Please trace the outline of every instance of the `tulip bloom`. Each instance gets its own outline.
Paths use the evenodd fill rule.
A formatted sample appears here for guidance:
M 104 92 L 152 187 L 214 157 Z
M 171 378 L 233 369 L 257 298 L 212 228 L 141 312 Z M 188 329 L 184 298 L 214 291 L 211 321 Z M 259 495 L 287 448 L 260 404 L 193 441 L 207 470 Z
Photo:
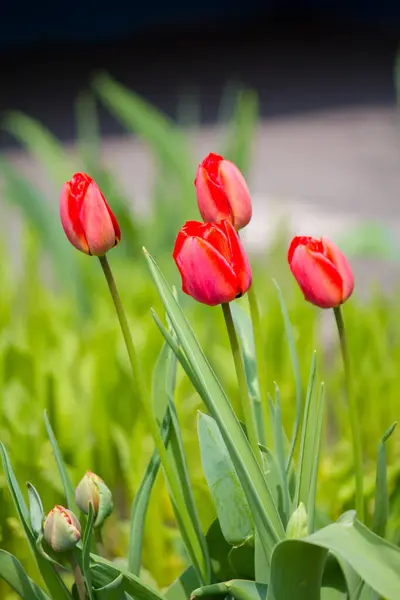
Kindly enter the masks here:
M 65 552 L 74 548 L 81 538 L 81 527 L 79 521 L 71 511 L 57 504 L 49 513 L 44 521 L 43 530 L 44 537 L 48 545 L 56 552 Z
M 200 302 L 212 306 L 229 302 L 242 295 L 250 288 L 252 277 L 251 270 L 247 256 L 238 236 L 230 221 L 224 220 L 219 224 L 188 221 L 182 228 L 177 236 L 173 256 L 182 277 L 182 287 L 184 292 Z
M 195 182 L 199 211 L 204 221 L 218 223 L 226 219 L 230 219 L 237 231 L 249 224 L 252 214 L 252 208 L 250 194 L 245 180 L 239 169 L 231 162 L 216 154 L 210 153 L 198 167 Z
M 354 277 L 346 258 L 336 245 L 324 237 L 318 239 L 306 236 L 296 236 L 291 243 L 288 252 L 288 260 L 290 268 L 302 291 L 307 301 L 322 308 L 334 308 L 345 302 L 353 292 L 354 284 Z
M 70 181 L 66 182 L 63 186 L 60 199 L 60 212 L 61 222 L 68 240 L 77 249 L 89 255 L 101 256 L 118 244 L 121 238 L 120 230 L 117 220 L 108 205 L 101 191 L 93 179 L 85 173 L 76 173 Z

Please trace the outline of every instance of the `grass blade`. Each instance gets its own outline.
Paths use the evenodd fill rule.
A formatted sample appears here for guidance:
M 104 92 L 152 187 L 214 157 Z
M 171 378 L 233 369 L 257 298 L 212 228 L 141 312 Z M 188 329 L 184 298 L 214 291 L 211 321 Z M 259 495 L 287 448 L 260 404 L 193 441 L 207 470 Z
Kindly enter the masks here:
M 316 356 L 314 352 L 309 377 L 303 420 L 298 466 L 298 474 L 296 484 L 296 489 L 294 503 L 294 507 L 297 508 L 301 501 L 305 505 L 308 513 L 309 507 L 309 493 L 312 475 L 313 456 L 314 446 L 315 406 L 315 400 L 314 385 L 316 369 Z
M 52 448 L 62 482 L 64 490 L 67 506 L 70 510 L 76 514 L 79 514 L 79 510 L 76 504 L 75 495 L 75 489 L 70 478 L 59 448 L 58 444 L 56 440 L 49 420 L 47 415 L 47 411 L 45 411 L 44 416 L 46 429 Z
M 128 570 L 139 577 L 141 567 L 142 557 L 142 549 L 145 519 L 152 489 L 156 479 L 161 463 L 157 450 L 155 450 L 147 467 L 143 478 L 134 500 L 131 513 L 130 534 L 130 538 L 128 558 Z M 164 444 L 167 446 L 170 432 L 171 421 L 171 417 L 168 407 L 161 427 L 161 433 Z
M 90 600 L 95 600 L 95 598 L 92 586 L 92 581 L 90 567 L 90 553 L 95 516 L 92 504 L 90 502 L 86 526 L 84 533 L 83 540 L 81 560 L 82 564 L 82 571 L 85 579 L 86 589 Z
M 397 425 L 395 421 L 387 430 L 382 437 L 378 447 L 377 469 L 376 473 L 375 506 L 373 524 L 373 531 L 382 537 L 385 537 L 386 526 L 389 514 L 389 496 L 387 480 L 386 451 L 385 444 L 393 433 Z
M 286 469 L 289 472 L 300 429 L 300 425 L 302 408 L 302 389 L 300 371 L 300 367 L 294 339 L 293 331 L 285 302 L 280 288 L 276 280 L 272 280 L 277 290 L 278 298 L 284 322 L 285 332 L 288 344 L 294 374 L 296 391 L 296 412 L 289 452 Z
M 283 513 L 284 517 L 283 526 L 286 528 L 291 512 L 290 507 L 290 499 L 287 475 L 285 461 L 285 447 L 284 442 L 285 438 L 282 419 L 280 392 L 276 383 L 275 386 L 275 407 L 274 430 L 274 444 L 276 451 L 277 462 L 279 467 L 280 477 L 282 485 L 283 495 Z
M 307 511 L 308 515 L 309 533 L 314 532 L 315 513 L 316 499 L 318 472 L 322 432 L 324 408 L 325 402 L 325 387 L 323 383 L 321 383 L 318 399 L 318 404 L 317 404 L 314 433 L 313 463 L 309 493 L 309 499 Z

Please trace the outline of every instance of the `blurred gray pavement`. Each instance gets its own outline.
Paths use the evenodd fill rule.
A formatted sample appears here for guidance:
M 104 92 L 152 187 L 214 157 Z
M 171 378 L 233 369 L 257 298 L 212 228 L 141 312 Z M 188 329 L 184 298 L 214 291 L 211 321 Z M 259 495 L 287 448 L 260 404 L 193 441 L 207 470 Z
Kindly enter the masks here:
M 211 31 L 208 44 L 196 34 L 162 39 L 155 44 L 146 39 L 119 48 L 86 49 L 79 60 L 75 49 L 62 65 L 56 50 L 51 54 L 40 51 L 14 63 L 14 58 L 6 57 L 9 80 L 0 99 L 0 109 L 17 108 L 43 120 L 73 153 L 73 100 L 86 85 L 93 70 L 101 66 L 173 117 L 177 114 L 180 99 L 187 93 L 199 98 L 200 126 L 189 129 L 193 156 L 198 162 L 210 151 L 219 147 L 225 129 L 216 123 L 221 98 L 228 83 L 241 82 L 256 89 L 259 95 L 262 118 L 254 142 L 252 167 L 249 180 L 254 202 L 254 219 L 245 234 L 245 242 L 256 250 L 268 245 L 280 220 L 286 216 L 293 233 L 325 234 L 336 239 L 363 222 L 386 224 L 400 244 L 400 117 L 397 113 L 393 77 L 395 54 L 398 38 L 394 32 L 303 24 L 244 32 L 240 39 L 235 32 L 220 34 Z M 101 111 L 103 137 L 102 154 L 104 163 L 113 168 L 127 192 L 143 207 L 147 207 L 154 164 L 143 143 L 125 134 L 106 112 Z M 42 171 L 6 136 L 0 133 L 0 147 L 12 162 L 44 186 Z

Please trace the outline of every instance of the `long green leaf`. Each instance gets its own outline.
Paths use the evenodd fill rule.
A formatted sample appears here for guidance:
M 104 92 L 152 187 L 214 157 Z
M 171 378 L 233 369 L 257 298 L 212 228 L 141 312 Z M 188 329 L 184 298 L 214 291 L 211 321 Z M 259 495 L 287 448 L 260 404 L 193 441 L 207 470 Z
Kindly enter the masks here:
M 0 450 L 4 472 L 9 489 L 20 520 L 31 549 L 35 556 L 40 571 L 46 586 L 51 595 L 58 600 L 72 600 L 71 596 L 62 580 L 55 570 L 52 564 L 41 555 L 38 551 L 34 535 L 29 523 L 29 512 L 20 488 L 14 474 L 4 445 L 0 441 Z
M 236 164 L 243 172 L 247 171 L 250 165 L 251 157 L 251 148 L 254 142 L 254 137 L 258 120 L 259 110 L 258 97 L 256 92 L 252 90 L 241 89 L 237 94 L 235 111 L 231 120 L 226 148 L 224 156 Z
M 165 600 L 159 592 L 143 582 L 139 578 L 128 571 L 117 567 L 106 559 L 92 553 L 90 557 L 94 564 L 91 570 L 93 583 L 98 587 L 103 587 L 112 582 L 118 581 L 121 590 L 130 594 L 137 600 Z
M 348 562 L 358 575 L 372 588 L 388 600 L 397 600 L 400 596 L 400 549 L 375 534 L 354 518 L 355 513 L 352 511 L 343 515 L 339 521 L 322 529 L 303 539 L 295 541 L 301 544 L 310 543 L 328 549 L 341 558 Z
M 152 489 L 156 479 L 161 463 L 158 452 L 155 450 L 146 469 L 145 473 L 132 505 L 130 528 L 130 538 L 128 560 L 128 565 L 129 571 L 138 576 L 140 573 L 142 558 L 142 548 L 144 531 L 145 519 Z M 171 422 L 171 417 L 168 407 L 161 427 L 161 433 L 164 444 L 168 444 Z
M 384 538 L 389 512 L 389 496 L 387 479 L 386 454 L 385 444 L 392 434 L 397 426 L 397 422 L 394 422 L 387 430 L 382 437 L 378 447 L 377 470 L 376 475 L 375 498 L 375 509 L 374 514 L 373 529 L 376 534 Z
M 213 418 L 198 411 L 198 433 L 203 470 L 211 493 L 223 535 L 228 543 L 234 546 L 240 546 L 254 534 L 253 522 L 247 500 L 231 459 L 217 424 Z
M 146 259 L 163 303 L 178 339 L 200 386 L 203 400 L 211 414 L 217 422 L 238 474 L 252 511 L 256 526 L 260 531 L 267 555 L 270 557 L 275 543 L 284 536 L 283 526 L 271 493 L 261 470 L 229 401 L 201 349 L 179 305 L 176 301 L 172 292 L 153 259 L 146 252 Z
M 0 550 L 0 578 L 7 582 L 14 591 L 24 600 L 49 600 L 48 596 L 28 577 L 20 562 L 15 557 L 4 550 Z
M 31 527 L 33 532 L 36 537 L 40 535 L 42 531 L 42 524 L 44 516 L 44 512 L 43 507 L 40 496 L 35 488 L 32 484 L 28 482 L 27 484 L 29 500 L 30 518 Z
M 314 532 L 315 513 L 317 485 L 319 462 L 322 431 L 325 399 L 325 388 L 323 383 L 321 383 L 316 412 L 314 432 L 314 446 L 312 454 L 312 467 L 309 492 L 308 507 L 307 506 L 309 529 L 309 533 Z
M 67 505 L 70 510 L 76 514 L 78 514 L 79 510 L 76 504 L 75 495 L 75 490 L 69 475 L 53 431 L 46 412 L 45 410 L 44 416 L 45 424 L 47 432 L 52 448 L 62 482 Z
M 285 460 L 285 452 L 284 441 L 285 437 L 284 433 L 281 408 L 280 393 L 278 386 L 275 383 L 275 402 L 274 435 L 274 446 L 276 450 L 277 463 L 278 463 L 283 493 L 283 513 L 284 517 L 283 524 L 285 528 L 286 528 L 291 512 L 289 491 Z
M 153 378 L 153 396 L 155 403 L 155 411 L 158 421 L 167 407 L 171 420 L 171 430 L 167 452 L 180 483 L 182 495 L 198 538 L 199 544 L 202 549 L 204 563 L 207 567 L 208 577 L 210 577 L 210 562 L 208 554 L 208 549 L 201 525 L 193 494 L 185 452 L 174 399 L 176 380 L 177 358 L 168 343 L 163 347 L 155 368 Z M 191 543 L 182 525 L 179 512 L 175 515 L 186 543 Z M 175 334 L 170 325 L 169 334 L 176 344 Z
M 199 582 L 194 568 L 190 566 L 178 577 L 166 591 L 164 594 L 166 600 L 188 600 L 191 596 L 193 590 L 199 587 Z
M 229 581 L 202 587 L 193 591 L 192 598 L 199 598 L 212 597 L 220 595 L 227 597 L 232 597 L 236 600 L 266 600 L 267 594 L 267 585 L 256 582 L 238 579 L 234 579 Z
M 87 593 L 89 597 L 89 600 L 95 600 L 95 598 L 92 586 L 92 581 L 90 567 L 90 549 L 91 547 L 93 530 L 95 518 L 94 510 L 92 505 L 90 502 L 88 516 L 83 538 L 82 553 L 81 558 L 83 575 L 84 575 Z
M 258 438 L 261 444 L 266 445 L 265 428 L 262 405 L 261 406 L 259 385 L 257 371 L 257 367 L 253 329 L 250 317 L 244 311 L 237 303 L 233 302 L 231 305 L 231 310 L 234 322 L 241 344 L 241 349 L 243 361 L 245 367 L 246 379 L 249 392 L 253 405 L 254 413 L 256 420 Z
M 285 332 L 288 344 L 295 379 L 296 397 L 296 410 L 295 419 L 288 458 L 287 461 L 287 471 L 289 472 L 291 463 L 299 434 L 302 408 L 302 389 L 300 371 L 300 367 L 292 328 L 287 308 L 280 288 L 276 280 L 272 280 L 277 290 L 279 302 L 284 322 Z
M 302 501 L 308 512 L 309 495 L 312 473 L 314 444 L 315 422 L 316 411 L 315 408 L 315 401 L 314 384 L 316 368 L 316 357 L 314 352 L 309 377 L 302 427 L 298 466 L 298 472 L 296 489 L 294 503 L 295 509 Z

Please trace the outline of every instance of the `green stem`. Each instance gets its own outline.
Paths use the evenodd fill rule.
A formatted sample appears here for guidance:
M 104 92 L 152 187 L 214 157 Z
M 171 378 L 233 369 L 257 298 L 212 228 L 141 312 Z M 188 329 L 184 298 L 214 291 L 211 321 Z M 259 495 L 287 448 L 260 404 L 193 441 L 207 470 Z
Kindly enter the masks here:
M 86 591 L 85 584 L 81 569 L 74 554 L 71 552 L 70 561 L 75 581 L 79 598 L 79 600 L 86 600 Z
M 222 303 L 222 307 L 229 338 L 237 377 L 238 381 L 240 400 L 243 415 L 251 447 L 258 462 L 261 462 L 254 416 L 253 408 L 249 394 L 247 385 L 245 372 L 238 340 L 229 303 Z
M 105 255 L 99 257 L 100 262 L 109 287 L 127 349 L 135 385 L 139 398 L 146 415 L 149 427 L 163 467 L 170 489 L 174 504 L 184 527 L 192 549 L 191 557 L 202 585 L 208 583 L 208 570 L 202 548 L 182 495 L 178 478 L 168 459 L 167 451 L 162 439 L 158 424 L 148 400 L 148 395 L 146 391 L 128 322 L 107 257 Z
M 271 419 L 264 415 L 264 411 L 269 406 L 268 395 L 268 390 L 266 364 L 262 334 L 261 322 L 259 310 L 254 284 L 252 284 L 247 293 L 251 316 L 256 356 L 257 371 L 260 394 L 261 412 L 264 417 L 265 424 L 267 431 L 267 440 L 265 440 L 265 431 L 263 426 L 260 435 L 260 440 L 263 445 L 271 444 L 273 440 L 273 436 L 271 423 Z
M 344 366 L 346 390 L 349 412 L 350 427 L 352 439 L 356 489 L 356 507 L 357 515 L 360 521 L 364 521 L 363 475 L 363 469 L 361 433 L 356 403 L 352 386 L 352 382 L 350 368 L 350 362 L 345 328 L 341 306 L 334 308 L 334 312 L 340 341 L 341 350 Z

